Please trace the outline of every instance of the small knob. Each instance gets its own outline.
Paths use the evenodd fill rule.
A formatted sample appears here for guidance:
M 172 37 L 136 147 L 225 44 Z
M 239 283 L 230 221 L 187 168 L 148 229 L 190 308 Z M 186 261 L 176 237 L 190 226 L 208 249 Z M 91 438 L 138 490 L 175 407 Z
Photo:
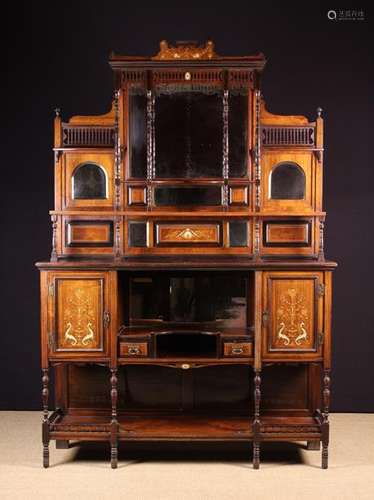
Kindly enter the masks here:
M 322 110 L 323 111 L 321 107 L 318 107 L 317 110 L 317 117 L 320 118 L 322 114 Z
M 185 370 L 190 369 L 190 364 L 186 363 L 185 363 L 181 365 L 181 368 Z

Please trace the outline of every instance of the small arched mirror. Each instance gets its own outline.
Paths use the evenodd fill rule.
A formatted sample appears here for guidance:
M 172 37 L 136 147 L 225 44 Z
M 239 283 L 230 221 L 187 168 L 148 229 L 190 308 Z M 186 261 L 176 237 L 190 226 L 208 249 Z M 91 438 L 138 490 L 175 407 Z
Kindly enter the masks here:
M 107 182 L 105 170 L 100 166 L 94 163 L 84 163 L 77 167 L 72 177 L 72 195 L 73 199 L 107 199 Z
M 297 164 L 292 162 L 283 162 L 276 165 L 271 172 L 269 182 L 270 186 L 269 187 L 270 198 L 278 200 L 297 200 L 305 198 L 305 188 L 306 182 L 304 170 Z

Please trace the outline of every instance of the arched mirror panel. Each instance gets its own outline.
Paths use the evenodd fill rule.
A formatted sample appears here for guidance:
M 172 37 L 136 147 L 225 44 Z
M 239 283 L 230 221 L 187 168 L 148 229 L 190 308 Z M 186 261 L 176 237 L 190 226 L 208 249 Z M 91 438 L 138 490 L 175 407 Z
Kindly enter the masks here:
M 298 164 L 291 162 L 283 162 L 276 165 L 272 170 L 269 181 L 270 182 L 269 191 L 271 199 L 280 200 L 300 200 L 305 198 L 306 180 L 304 171 Z
M 73 199 L 83 200 L 96 199 L 107 199 L 107 180 L 105 170 L 100 166 L 94 163 L 85 163 L 78 166 L 75 170 L 72 177 L 72 189 Z

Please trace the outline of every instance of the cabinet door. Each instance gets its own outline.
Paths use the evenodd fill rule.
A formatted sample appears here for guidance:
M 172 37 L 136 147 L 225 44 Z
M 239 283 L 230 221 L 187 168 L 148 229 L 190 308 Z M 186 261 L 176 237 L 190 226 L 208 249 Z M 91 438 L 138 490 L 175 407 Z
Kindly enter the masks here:
M 48 273 L 48 331 L 49 357 L 73 358 L 78 357 L 103 357 L 107 355 L 109 342 L 108 341 L 110 317 L 109 306 L 109 273 L 78 272 L 80 273 Z
M 314 273 L 286 272 L 266 272 L 264 278 L 263 349 L 264 357 L 281 358 L 289 359 L 295 355 L 302 358 L 315 358 L 321 356 L 321 346 L 323 318 L 323 272 Z

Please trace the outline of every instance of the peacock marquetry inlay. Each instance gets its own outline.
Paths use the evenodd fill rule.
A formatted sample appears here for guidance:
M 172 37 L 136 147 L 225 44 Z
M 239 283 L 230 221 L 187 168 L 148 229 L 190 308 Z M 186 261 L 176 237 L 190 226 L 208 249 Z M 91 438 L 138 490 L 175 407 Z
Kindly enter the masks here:
M 92 350 L 100 349 L 102 341 L 102 284 L 100 279 L 62 279 L 58 280 L 57 297 L 57 330 L 58 350 L 83 350 L 87 349 Z
M 270 338 L 270 350 L 306 350 L 313 349 L 315 345 L 315 335 L 314 331 L 315 323 L 314 317 L 315 313 L 315 300 L 314 281 L 301 279 L 291 280 L 278 279 L 272 281 L 272 334 Z

